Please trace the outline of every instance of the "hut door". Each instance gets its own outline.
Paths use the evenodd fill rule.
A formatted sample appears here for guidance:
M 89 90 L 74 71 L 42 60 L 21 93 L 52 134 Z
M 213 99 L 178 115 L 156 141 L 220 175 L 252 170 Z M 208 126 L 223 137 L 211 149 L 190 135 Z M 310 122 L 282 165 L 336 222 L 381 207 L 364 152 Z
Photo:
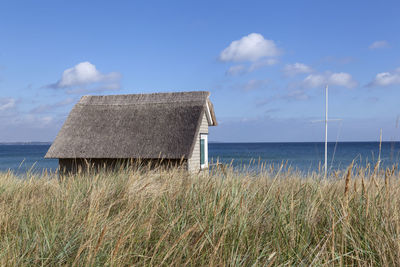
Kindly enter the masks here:
M 208 165 L 208 135 L 206 134 L 200 134 L 200 162 L 201 168 L 206 168 Z

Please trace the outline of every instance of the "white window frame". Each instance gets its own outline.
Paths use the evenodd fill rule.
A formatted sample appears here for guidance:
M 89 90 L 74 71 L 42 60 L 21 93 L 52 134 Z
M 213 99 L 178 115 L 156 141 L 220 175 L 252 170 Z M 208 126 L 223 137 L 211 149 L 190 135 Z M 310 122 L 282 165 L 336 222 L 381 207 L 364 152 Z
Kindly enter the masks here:
M 200 134 L 200 140 L 203 140 L 204 140 L 204 164 L 201 164 L 201 153 L 200 156 L 200 165 L 201 169 L 207 168 L 208 166 L 208 134 Z M 201 148 L 200 146 L 200 154 L 201 152 Z M 201 141 L 200 142 L 199 142 L 201 147 L 201 142 Z

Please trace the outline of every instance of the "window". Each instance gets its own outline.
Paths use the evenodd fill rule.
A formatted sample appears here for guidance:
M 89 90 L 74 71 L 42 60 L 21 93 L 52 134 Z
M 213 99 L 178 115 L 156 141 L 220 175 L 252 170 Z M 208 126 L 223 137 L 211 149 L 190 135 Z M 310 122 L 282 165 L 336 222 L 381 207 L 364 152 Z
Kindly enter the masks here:
M 200 162 L 201 168 L 206 168 L 208 165 L 208 135 L 206 134 L 200 134 Z

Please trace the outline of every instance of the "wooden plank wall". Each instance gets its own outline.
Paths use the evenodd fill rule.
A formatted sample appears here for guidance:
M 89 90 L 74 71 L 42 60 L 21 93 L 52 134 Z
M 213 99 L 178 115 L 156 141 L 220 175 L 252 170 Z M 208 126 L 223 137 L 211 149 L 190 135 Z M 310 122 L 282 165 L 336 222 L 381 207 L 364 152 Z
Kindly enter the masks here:
M 200 170 L 200 134 L 208 134 L 208 123 L 207 119 L 206 114 L 204 114 L 200 127 L 200 129 L 198 135 L 196 136 L 196 140 L 193 152 L 191 157 L 188 162 L 188 170 L 194 172 Z

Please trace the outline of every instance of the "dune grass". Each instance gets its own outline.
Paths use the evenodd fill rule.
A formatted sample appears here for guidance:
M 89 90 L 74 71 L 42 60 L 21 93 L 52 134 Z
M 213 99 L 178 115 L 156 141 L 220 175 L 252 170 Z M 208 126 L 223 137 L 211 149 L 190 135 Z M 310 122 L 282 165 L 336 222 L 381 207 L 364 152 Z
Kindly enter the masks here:
M 363 170 L 354 170 L 350 167 L 348 172 L 334 173 L 329 180 L 321 180 L 321 175 L 314 173 L 304 177 L 295 172 L 281 172 L 271 169 L 256 174 L 249 172 L 236 172 L 232 169 L 210 173 L 189 174 L 182 170 L 160 170 L 133 172 L 125 169 L 113 173 L 81 174 L 60 180 L 51 175 L 36 176 L 29 173 L 28 179 L 20 179 L 10 172 L 0 174 L 0 266 L 25 266 L 34 265 L 49 266 L 70 265 L 83 266 L 180 265 L 199 266 L 205 265 L 216 266 L 344 265 L 400 265 L 400 174 L 393 169 L 377 174 Z

